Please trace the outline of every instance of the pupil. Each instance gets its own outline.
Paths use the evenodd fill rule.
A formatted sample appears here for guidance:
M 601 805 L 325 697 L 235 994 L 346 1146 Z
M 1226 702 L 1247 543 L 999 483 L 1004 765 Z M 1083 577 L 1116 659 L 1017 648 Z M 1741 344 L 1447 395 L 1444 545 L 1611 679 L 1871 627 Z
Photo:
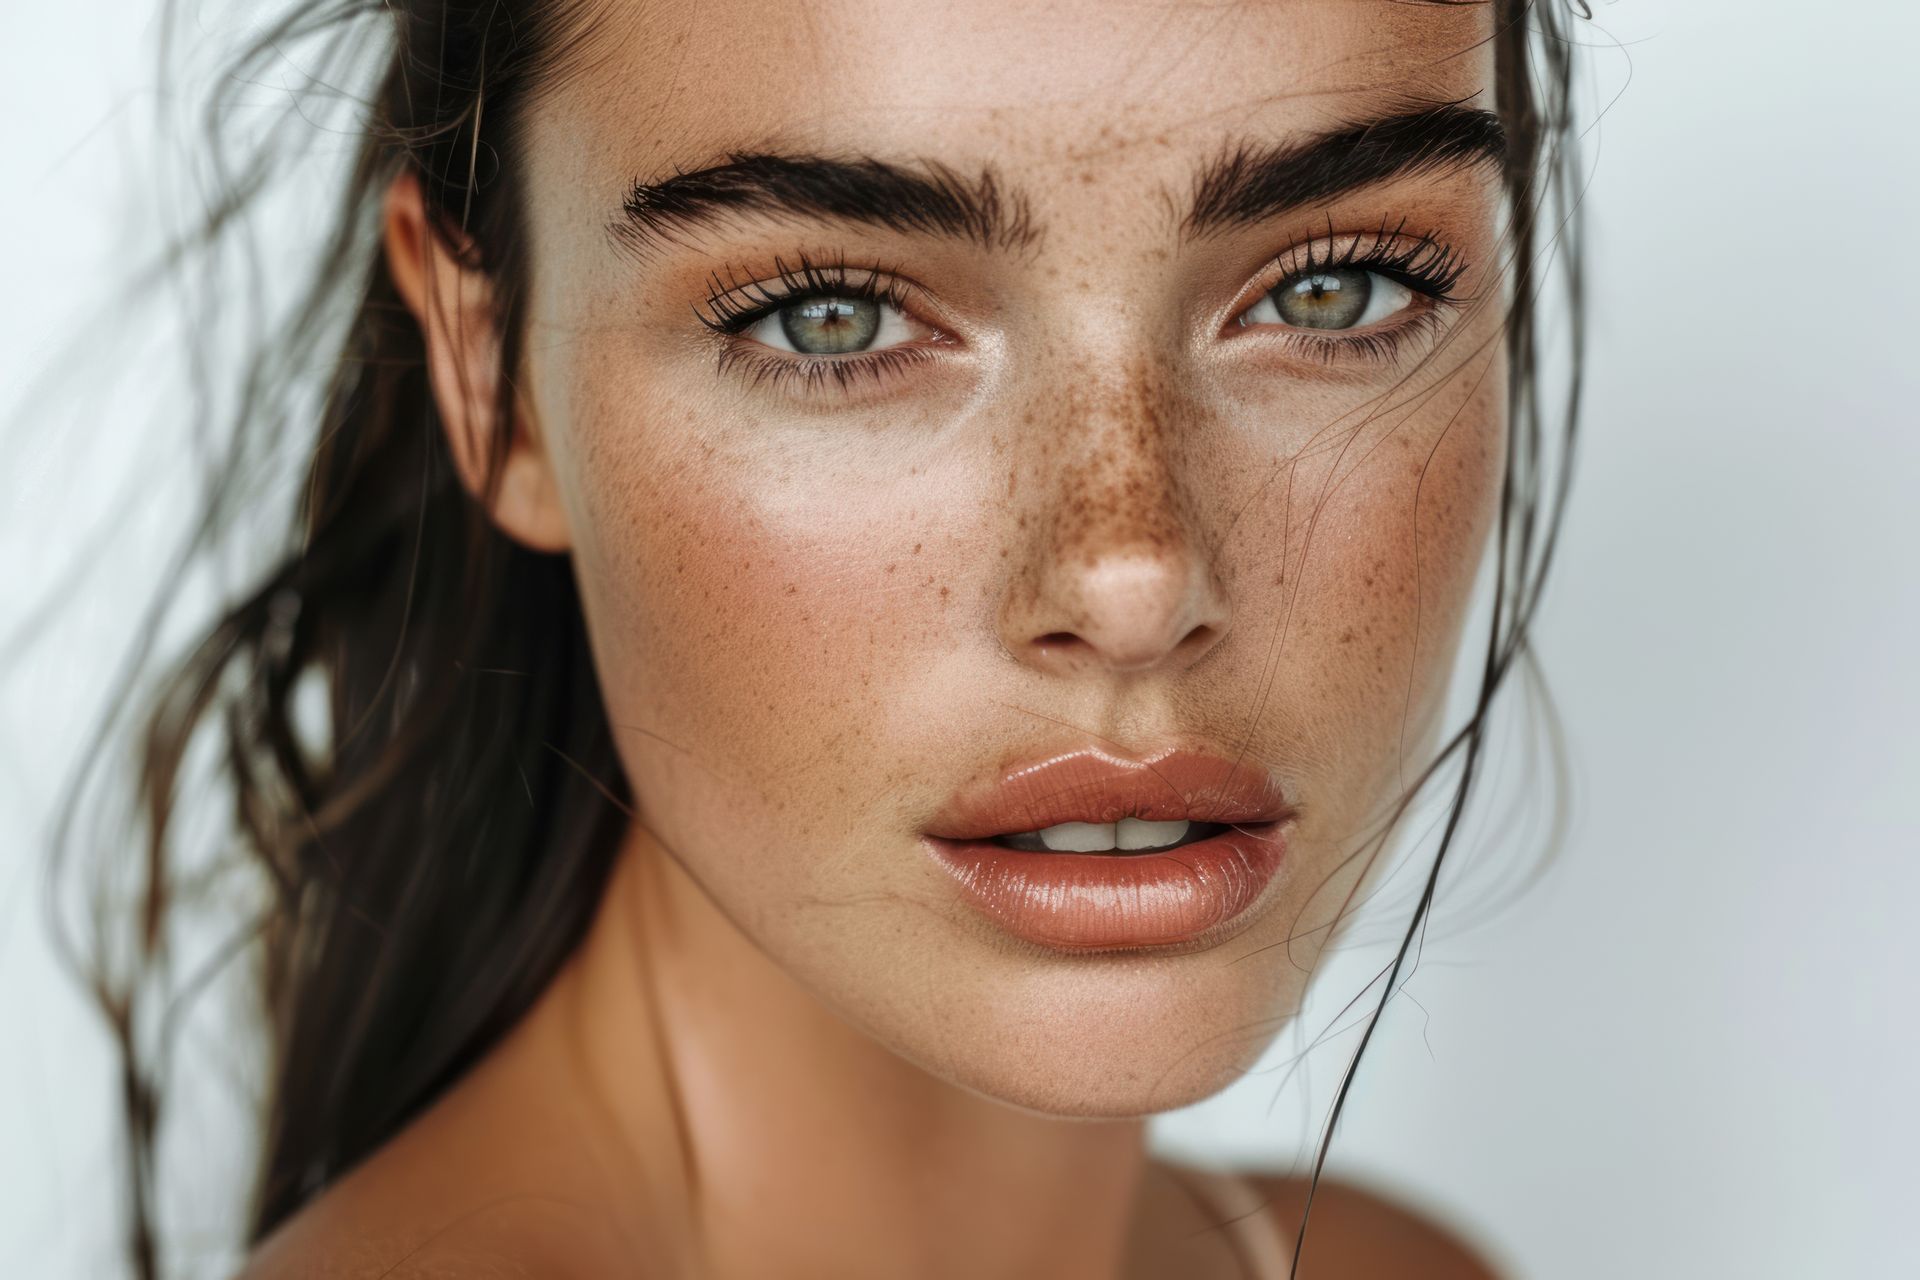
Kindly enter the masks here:
M 1272 293 L 1278 313 L 1286 323 L 1297 327 L 1321 329 L 1341 329 L 1353 327 L 1364 313 L 1371 293 L 1371 276 L 1367 271 L 1348 268 L 1313 273 L 1281 284 Z
M 815 298 L 784 309 L 780 313 L 782 331 L 795 350 L 807 354 L 838 354 L 862 350 L 871 342 L 879 326 L 879 305 L 872 300 L 845 298 Z

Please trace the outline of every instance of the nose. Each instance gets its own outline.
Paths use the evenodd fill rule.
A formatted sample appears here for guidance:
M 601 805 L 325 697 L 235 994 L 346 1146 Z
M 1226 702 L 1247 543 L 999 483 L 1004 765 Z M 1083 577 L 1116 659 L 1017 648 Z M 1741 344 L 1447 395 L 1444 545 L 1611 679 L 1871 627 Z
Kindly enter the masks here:
M 1226 635 L 1231 610 L 1215 557 L 1207 547 L 1205 513 L 1192 498 L 1194 483 L 1182 463 L 1188 414 L 1139 385 L 1100 401 L 1068 395 L 1057 414 L 1030 415 L 1044 443 L 1014 450 L 1012 464 L 1028 472 L 1014 482 L 1027 501 L 1011 520 L 1024 545 L 1000 615 L 1001 644 L 1018 660 L 1044 673 L 1178 671 L 1197 661 Z

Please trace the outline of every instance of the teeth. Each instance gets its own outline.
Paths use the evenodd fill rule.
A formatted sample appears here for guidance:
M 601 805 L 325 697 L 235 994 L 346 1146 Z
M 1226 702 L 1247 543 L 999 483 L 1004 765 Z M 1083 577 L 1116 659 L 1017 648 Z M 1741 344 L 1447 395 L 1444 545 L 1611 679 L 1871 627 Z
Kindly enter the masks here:
M 1073 822 L 1058 824 L 1035 831 L 1012 834 L 1002 839 L 1012 847 L 1025 849 L 1091 853 L 1155 849 L 1178 844 L 1190 834 L 1191 824 L 1186 821 L 1148 821 L 1130 817 L 1104 824 Z
M 1116 826 L 1116 847 L 1122 850 L 1139 850 L 1175 844 L 1187 836 L 1190 826 L 1188 821 L 1147 821 L 1129 817 L 1119 820 Z
M 1043 828 L 1036 833 L 1046 848 L 1055 851 L 1082 852 L 1106 852 L 1115 848 L 1116 823 L 1100 824 L 1070 822 Z

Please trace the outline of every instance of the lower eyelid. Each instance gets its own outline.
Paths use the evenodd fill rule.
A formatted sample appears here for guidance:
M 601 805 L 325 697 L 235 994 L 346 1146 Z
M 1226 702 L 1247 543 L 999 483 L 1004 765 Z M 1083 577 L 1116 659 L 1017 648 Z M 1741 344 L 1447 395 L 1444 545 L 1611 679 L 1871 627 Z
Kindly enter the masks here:
M 1283 343 L 1288 356 L 1319 364 L 1387 363 L 1399 359 L 1409 347 L 1431 338 L 1442 326 L 1445 312 L 1453 307 L 1453 300 L 1428 295 L 1414 289 L 1411 304 L 1382 321 L 1346 330 L 1323 330 L 1277 323 L 1242 324 L 1235 319 L 1222 336 L 1234 340 L 1251 340 Z
M 877 381 L 919 363 L 935 354 L 926 344 L 904 344 L 866 352 L 832 356 L 795 353 L 772 348 L 751 339 L 735 338 L 720 348 L 719 371 L 736 370 L 753 385 L 765 384 L 795 386 L 804 394 L 822 388 L 845 390 L 866 379 Z
M 1279 333 L 1301 353 L 1313 360 L 1327 364 L 1354 360 L 1387 363 L 1400 358 L 1410 345 L 1431 339 L 1439 329 L 1446 304 L 1441 300 L 1429 299 L 1394 317 L 1394 323 L 1342 331 L 1264 326 Z

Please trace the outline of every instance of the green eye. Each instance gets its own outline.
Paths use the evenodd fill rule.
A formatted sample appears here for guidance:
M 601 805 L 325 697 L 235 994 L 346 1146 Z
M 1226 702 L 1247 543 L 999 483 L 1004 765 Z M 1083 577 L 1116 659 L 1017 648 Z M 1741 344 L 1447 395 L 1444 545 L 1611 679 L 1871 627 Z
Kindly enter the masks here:
M 842 297 L 816 297 L 782 308 L 766 320 L 777 321 L 778 331 L 785 340 L 785 348 L 801 354 L 828 355 L 851 353 L 866 350 L 880 330 L 882 318 L 881 304 L 874 300 Z M 764 341 L 768 335 L 755 334 Z
M 1349 267 L 1311 271 L 1285 279 L 1242 316 L 1242 325 L 1277 324 L 1287 327 L 1318 330 L 1343 330 L 1377 323 L 1405 309 L 1412 302 L 1412 289 L 1375 272 Z
M 1283 321 L 1294 326 L 1321 329 L 1342 329 L 1354 326 L 1365 311 L 1371 290 L 1368 275 L 1363 271 L 1337 270 L 1303 277 L 1273 292 L 1276 308 Z

